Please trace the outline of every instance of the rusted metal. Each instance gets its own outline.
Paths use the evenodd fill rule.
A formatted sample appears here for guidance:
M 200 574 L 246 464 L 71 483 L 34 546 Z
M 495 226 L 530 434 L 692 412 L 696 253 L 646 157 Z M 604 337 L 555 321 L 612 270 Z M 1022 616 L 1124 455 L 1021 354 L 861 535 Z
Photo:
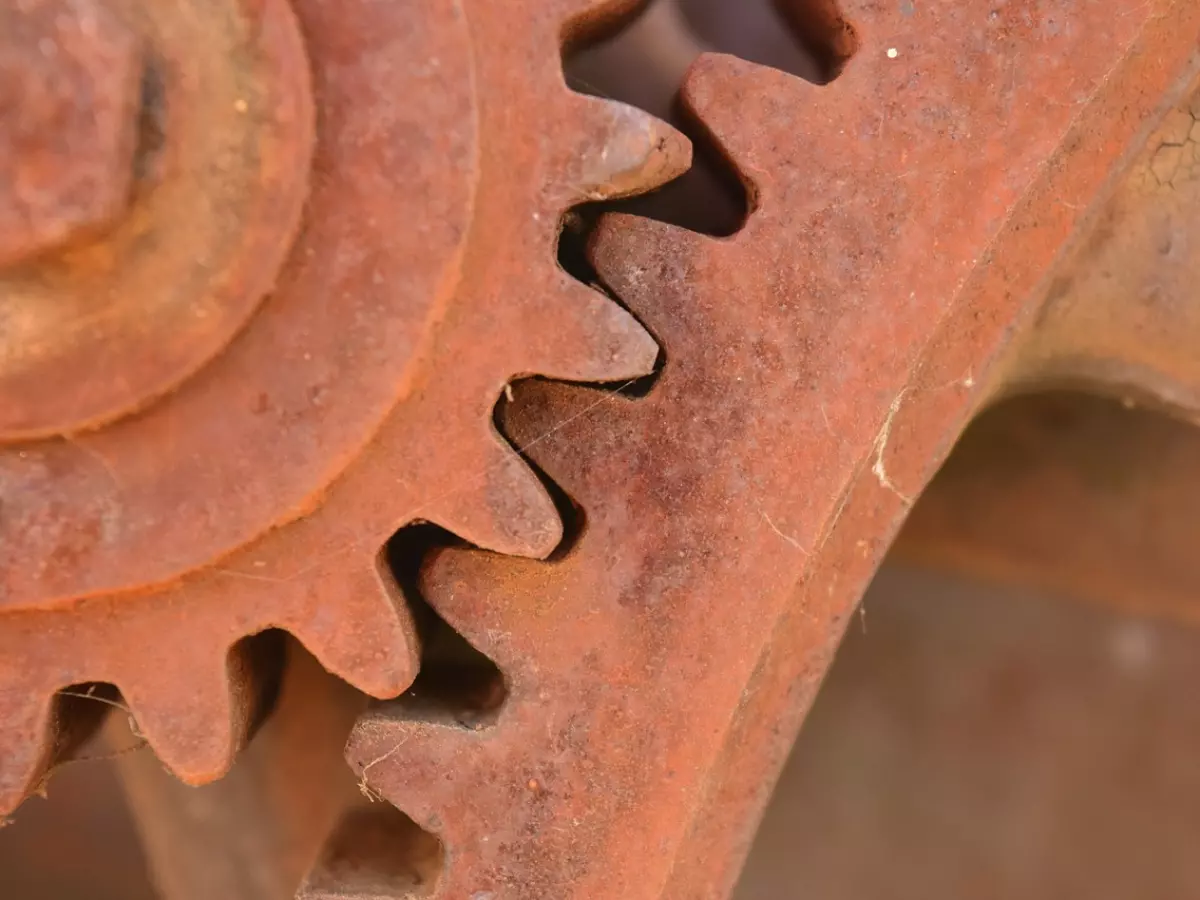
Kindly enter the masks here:
M 1050 384 L 1098 389 L 1124 400 L 1149 402 L 1197 421 L 1200 413 L 1200 309 L 1194 301 L 1200 277 L 1200 84 L 1192 84 L 1148 141 L 1112 198 L 1074 242 L 1076 248 L 1057 265 L 1044 290 L 1045 298 L 1027 335 L 1015 344 L 1006 368 L 1006 392 Z
M 67 242 L 80 233 L 99 230 L 111 224 L 126 207 L 132 182 L 142 70 L 140 46 L 134 34 L 104 6 L 102 0 L 23 0 L 0 8 L 0 111 L 5 121 L 0 133 L 0 266 L 16 264 Z
M 846 69 L 826 88 L 726 56 L 706 55 L 690 71 L 681 100 L 746 184 L 752 210 L 742 230 L 723 241 L 627 215 L 604 219 L 592 248 L 602 281 L 647 326 L 555 265 L 560 226 L 571 206 L 647 190 L 686 169 L 690 151 L 677 133 L 641 112 L 565 88 L 560 51 L 635 6 L 594 0 L 380 4 L 365 0 L 222 0 L 218 9 L 113 0 L 147 49 L 139 172 L 130 222 L 185 235 L 174 253 L 143 252 L 163 284 L 184 286 L 140 326 L 125 305 L 97 331 L 69 290 L 36 299 L 22 287 L 76 267 L 76 250 L 37 258 L 0 284 L 0 309 L 14 322 L 54 321 L 43 344 L 2 334 L 0 461 L 0 807 L 16 805 L 61 753 L 63 686 L 114 682 L 163 762 L 190 783 L 225 773 L 269 700 L 265 660 L 246 637 L 274 627 L 294 633 L 329 671 L 378 699 L 400 695 L 416 677 L 421 639 L 382 550 L 401 525 L 431 521 L 482 549 L 435 553 L 420 579 L 429 606 L 499 666 L 507 692 L 499 709 L 467 717 L 416 688 L 362 718 L 346 751 L 368 804 L 350 810 L 303 891 L 310 898 L 427 894 L 457 900 L 722 897 L 732 884 L 771 784 L 863 588 L 917 496 L 979 406 L 1063 354 L 1114 356 L 1108 333 L 1062 325 L 1077 307 L 1048 285 L 1076 231 L 1093 219 L 1135 151 L 1197 75 L 1200 8 L 1188 0 L 1113 0 L 1102 10 L 1061 0 L 999 4 L 985 12 L 949 0 L 881 6 L 873 0 L 787 4 L 789 19 Z M 538 374 L 568 381 L 626 381 L 652 372 L 661 346 L 666 364 L 646 398 L 525 381 L 502 417 L 506 433 L 582 510 L 566 545 L 552 497 L 493 426 L 494 403 L 512 379 Z M 192 205 L 171 192 L 180 122 L 240 142 L 229 165 L 177 172 Z M 180 106 L 179 94 L 211 66 L 226 79 L 211 105 Z M 78 270 L 127 276 L 126 259 L 108 269 L 114 236 L 79 251 Z M 1126 360 L 1161 358 L 1137 333 L 1119 343 Z M 95 390 L 69 378 L 81 360 L 108 374 Z M 1136 374 L 1139 387 L 1172 403 L 1166 384 Z M 175 316 L 216 309 L 213 328 Z M 147 282 L 120 302 L 147 303 Z
M 85 434 L 64 426 L 56 436 L 7 444 L 0 452 L 0 707 L 4 714 L 0 807 L 14 806 L 55 759 L 56 690 L 76 682 L 115 682 L 164 763 L 188 782 L 208 781 L 224 772 L 254 723 L 258 689 L 242 637 L 276 626 L 296 634 L 327 668 L 374 697 L 395 696 L 412 681 L 416 664 L 408 611 L 380 563 L 381 549 L 397 528 L 415 519 L 440 523 L 478 546 L 527 555 L 547 555 L 561 535 L 556 510 L 539 481 L 493 430 L 492 408 L 510 378 L 537 373 L 575 380 L 623 380 L 651 371 L 658 349 L 628 313 L 559 270 L 553 257 L 561 217 L 572 204 L 647 189 L 686 168 L 689 148 L 673 131 L 634 109 L 573 94 L 561 82 L 560 43 L 622 5 L 564 0 L 519 14 L 493 5 L 340 3 L 226 0 L 215 7 L 128 1 L 121 4 L 161 62 L 165 92 L 164 149 L 181 139 L 173 112 L 195 132 L 234 140 L 246 157 L 204 151 L 179 186 L 192 201 L 181 203 L 166 177 L 148 177 L 145 200 L 181 238 L 177 253 L 201 267 L 182 273 L 160 268 L 179 256 L 141 250 L 156 269 L 155 291 L 187 281 L 189 309 L 218 308 L 227 290 L 240 309 L 232 341 L 228 318 L 218 332 L 223 349 L 168 395 Z M 140 384 L 139 372 L 157 356 L 117 340 L 118 354 L 88 350 L 99 386 Z M 18 383 L 1 385 L 5 413 L 75 395 Z M 231 161 L 231 209 L 205 196 L 205 173 L 223 174 L 214 161 Z M 27 316 L 31 298 L 4 281 L 0 303 Z M 307 178 L 309 78 L 320 109 Z M 50 291 L 38 308 L 59 314 L 73 302 Z M 59 260 L 20 275 L 50 285 Z M 119 335 L 140 342 L 156 331 L 140 318 L 137 328 Z M 191 109 L 185 87 L 215 98 Z M 488 34 L 489 52 L 479 53 L 471 34 Z M 5 355 L 26 347 L 5 331 Z M 219 57 L 216 86 L 202 78 Z M 74 353 L 74 338 L 54 345 Z
M 72 32 L 31 35 L 28 26 L 13 31 L 25 54 L 55 70 L 46 74 L 6 69 L 4 90 L 43 95 L 40 131 L 16 121 L 20 164 L 11 170 L 29 193 L 60 209 L 39 212 L 40 221 L 70 223 L 84 213 L 111 226 L 0 273 L 0 318 L 4 323 L 4 345 L 0 357 L 0 452 L 11 513 L 2 540 L 36 565 L 43 564 L 48 548 L 13 536 L 34 505 L 58 502 L 86 507 L 91 500 L 71 456 L 59 451 L 51 464 L 63 479 L 58 496 L 46 496 L 12 461 L 35 438 L 69 435 L 115 422 L 179 386 L 225 348 L 272 288 L 292 240 L 308 190 L 313 118 L 304 46 L 286 0 L 228 0 L 219 11 L 198 0 L 164 4 L 127 0 L 8 3 L 5 16 L 28 21 L 31 9 Z M 74 43 L 93 48 L 93 70 L 57 72 L 78 55 Z M 173 451 L 162 445 L 153 454 L 161 470 Z M 22 597 L 10 576 L 5 605 Z M 73 549 L 57 528 L 60 556 Z M 69 579 L 72 565 L 61 560 L 55 563 Z M 114 449 L 99 451 L 120 468 Z M 52 189 L 70 191 L 59 204 Z M 79 524 L 96 526 L 84 513 Z
M 705 57 L 693 68 L 682 97 L 748 183 L 754 209 L 741 233 L 723 242 L 631 217 L 606 220 L 594 248 L 601 277 L 663 343 L 667 364 L 649 396 L 639 401 L 539 383 L 519 391 L 510 434 L 586 513 L 578 540 L 551 564 L 506 561 L 468 550 L 440 553 L 424 574 L 427 601 L 504 671 L 511 694 L 493 724 L 477 728 L 401 699 L 365 716 L 347 753 L 367 784 L 445 842 L 445 860 L 433 897 L 722 897 L 732 884 L 767 792 L 858 598 L 908 509 L 992 384 L 1018 324 L 1033 317 L 1054 259 L 1171 100 L 1196 75 L 1200 10 L 1188 3 L 1113 3 L 1101 13 L 1067 3 L 998 5 L 986 13 L 954 3 L 880 5 L 864 0 L 843 5 L 862 47 L 837 81 L 823 89 L 728 58 Z

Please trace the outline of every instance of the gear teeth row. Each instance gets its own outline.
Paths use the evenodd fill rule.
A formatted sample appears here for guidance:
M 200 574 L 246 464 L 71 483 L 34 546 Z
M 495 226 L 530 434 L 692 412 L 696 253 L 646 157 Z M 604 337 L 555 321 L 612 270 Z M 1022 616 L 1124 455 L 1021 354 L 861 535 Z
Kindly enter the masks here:
M 5 726 L 0 741 L 0 754 L 6 763 L 0 769 L 0 805 L 9 811 L 42 783 L 50 766 L 59 761 L 74 743 L 64 739 L 75 723 L 61 713 L 64 686 L 106 681 L 123 687 L 128 708 L 135 709 L 136 731 L 153 744 L 162 761 L 185 781 L 198 782 L 226 769 L 244 742 L 255 719 L 262 686 L 242 648 L 235 649 L 189 646 L 190 625 L 159 621 L 153 642 L 132 654 L 122 640 L 121 627 L 125 618 L 118 609 L 95 619 L 106 627 L 78 630 L 74 617 L 62 616 L 57 624 L 47 616 L 27 617 L 21 624 L 6 622 L 4 633 Z M 49 645 L 64 659 L 58 675 L 64 685 L 39 683 L 21 661 Z M 192 689 L 191 703 L 181 716 L 175 696 L 178 684 L 188 684 Z M 103 663 L 96 666 L 96 646 L 105 646 Z M 93 701 L 97 709 L 105 709 L 109 701 L 98 695 Z M 88 702 L 73 691 L 65 695 L 84 704 Z M 94 665 L 78 667 L 86 659 Z
M 286 629 L 312 650 L 326 668 L 377 696 L 395 696 L 415 676 L 413 627 L 399 591 L 370 559 L 353 559 L 358 568 L 346 570 L 344 554 L 316 562 L 310 571 L 277 575 L 246 560 L 247 571 L 225 570 L 218 582 L 193 581 L 165 591 L 124 598 L 91 600 L 69 610 L 9 615 L 0 631 L 0 682 L 5 685 L 6 724 L 0 737 L 0 808 L 12 810 L 46 778 L 49 768 L 68 755 L 77 742 L 66 739 L 77 724 L 74 716 L 58 715 L 63 687 L 100 682 L 119 687 L 137 732 L 147 740 L 167 768 L 189 784 L 206 783 L 224 774 L 258 722 L 272 675 L 245 638 L 272 628 Z M 230 610 L 256 611 L 255 600 L 265 588 L 272 592 L 275 612 L 269 619 L 240 616 Z M 105 710 L 111 707 L 103 695 L 91 700 L 76 697 L 75 708 Z M 49 674 L 27 663 L 53 653 L 61 664 Z M 340 628 L 330 609 L 333 604 L 354 628 Z M 179 685 L 188 685 L 188 705 L 179 706 Z

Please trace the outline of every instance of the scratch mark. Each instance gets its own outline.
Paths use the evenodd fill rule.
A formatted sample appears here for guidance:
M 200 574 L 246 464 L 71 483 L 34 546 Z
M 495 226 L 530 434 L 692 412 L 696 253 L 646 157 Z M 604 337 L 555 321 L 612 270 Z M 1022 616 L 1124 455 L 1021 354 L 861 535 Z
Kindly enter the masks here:
M 110 461 L 101 453 L 83 441 L 69 434 L 62 437 L 65 442 L 96 462 L 103 470 L 118 494 L 124 493 L 124 485 Z
M 363 767 L 358 785 L 360 791 L 369 802 L 377 802 L 383 799 L 383 795 L 368 785 L 367 779 L 369 770 L 374 766 L 387 760 L 401 749 L 408 742 L 406 737 L 385 753 L 368 763 Z
M 761 511 L 764 520 L 769 526 L 780 538 L 808 557 L 808 551 L 794 538 L 784 533 L 779 528 L 765 511 Z
M 824 402 L 819 402 L 819 409 L 826 428 L 832 436 L 834 433 Z
M 893 483 L 885 468 L 884 458 L 887 448 L 893 423 L 908 389 L 904 389 L 897 394 L 889 409 L 888 415 L 878 436 L 875 447 L 876 451 L 876 458 L 872 467 L 872 471 L 881 485 L 894 494 L 907 506 L 912 506 L 912 500 Z
M 106 698 L 95 693 L 96 685 L 92 685 L 84 692 L 80 692 L 69 689 L 60 689 L 55 693 L 61 696 L 92 700 L 126 713 L 128 726 L 133 735 L 145 743 L 145 738 L 138 726 L 132 709 L 124 703 Z

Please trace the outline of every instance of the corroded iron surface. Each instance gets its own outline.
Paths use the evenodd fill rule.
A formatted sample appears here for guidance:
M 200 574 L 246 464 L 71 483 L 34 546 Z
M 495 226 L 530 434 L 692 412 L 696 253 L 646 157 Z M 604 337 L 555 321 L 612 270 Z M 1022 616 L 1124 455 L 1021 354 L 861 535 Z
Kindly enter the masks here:
M 105 228 L 123 209 L 129 197 L 137 135 L 137 106 L 141 91 L 142 53 L 136 36 L 98 0 L 25 0 L 0 8 L 0 109 L 5 119 L 0 135 L 0 264 L 16 264 L 70 240 L 76 233 Z
M 1088 389 L 1109 395 L 1105 401 L 1061 396 L 1012 400 L 987 414 L 969 433 L 909 519 L 896 550 L 905 558 L 1179 621 L 1194 622 L 1198 617 L 1194 516 L 1199 445 L 1192 427 L 1200 413 L 1200 310 L 1195 301 L 1200 268 L 1200 92 L 1193 84 L 1151 137 L 1121 184 L 1047 280 L 1039 313 L 1008 355 L 998 395 L 1051 386 Z M 1162 418 L 1164 409 L 1181 422 Z
M 1006 366 L 1008 390 L 1051 384 L 1097 388 L 1124 400 L 1162 405 L 1195 421 L 1200 413 L 1200 308 L 1194 300 L 1200 279 L 1200 84 L 1192 84 L 1150 137 L 1116 191 L 1095 218 L 1075 239 L 1073 249 L 1055 268 L 1036 317 L 1023 339 L 1015 343 Z
M 24 26 L 5 31 L 49 72 L 8 72 L 4 83 L 41 99 L 37 123 L 16 120 L 20 164 L 11 169 L 25 191 L 44 205 L 61 195 L 55 215 L 71 233 L 30 261 L 0 269 L 0 318 L 5 324 L 0 366 L 0 478 L 22 490 L 7 493 L 12 515 L 2 526 L 4 543 L 38 567 L 46 552 L 31 535 L 15 538 L 31 504 L 62 503 L 88 508 L 88 492 L 70 470 L 80 466 L 61 453 L 50 463 L 62 479 L 58 497 L 35 487 L 13 459 L 34 439 L 91 430 L 146 407 L 199 370 L 225 347 L 274 285 L 306 202 L 314 116 L 301 34 L 285 0 L 212 4 L 194 1 L 162 4 L 117 0 L 39 2 L 31 8 L 60 7 L 52 21 L 76 32 L 30 36 L 26 3 L 7 4 L 5 15 Z M 83 42 L 99 55 L 91 70 L 77 71 L 72 47 Z M 30 222 L 46 230 L 53 211 L 44 209 Z M 154 456 L 164 468 L 171 450 L 160 446 Z M 15 584 L 3 598 L 5 605 L 21 600 Z M 120 37 L 95 47 L 118 24 Z M 118 468 L 123 464 L 113 448 L 104 450 Z M 95 522 L 83 511 L 75 528 Z M 95 223 L 72 223 L 86 211 Z

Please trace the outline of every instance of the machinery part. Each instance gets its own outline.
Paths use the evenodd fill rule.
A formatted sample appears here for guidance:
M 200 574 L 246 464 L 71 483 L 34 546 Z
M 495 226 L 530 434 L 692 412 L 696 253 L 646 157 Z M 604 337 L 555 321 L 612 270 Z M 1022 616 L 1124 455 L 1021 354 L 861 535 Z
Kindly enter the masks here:
M 444 897 L 696 897 L 720 895 L 731 881 L 767 788 L 865 582 L 914 498 L 975 408 L 1021 377 L 1009 340 L 1041 306 L 1038 282 L 1171 94 L 1195 75 L 1200 12 L 1177 0 L 1118 0 L 1100 16 L 1065 2 L 1000 6 L 985 17 L 951 3 L 886 8 L 856 0 L 828 21 L 851 24 L 862 48 L 839 82 L 823 90 L 728 59 L 708 58 L 693 71 L 686 98 L 752 187 L 754 214 L 739 235 L 724 242 L 629 218 L 608 220 L 595 245 L 600 272 L 664 343 L 669 362 L 649 397 L 641 401 L 539 383 L 524 386 L 507 429 L 587 513 L 577 541 L 549 563 L 505 562 L 477 551 L 439 553 L 423 577 L 432 607 L 502 666 L 510 693 L 495 714 L 464 720 L 413 692 L 362 719 L 348 750 L 368 792 L 384 795 L 445 844 L 439 850 L 404 817 L 352 813 L 305 891 L 314 898 L 428 891 Z M 597 5 L 565 1 L 524 11 L 473 2 L 382 12 L 374 4 L 294 2 L 321 108 L 305 210 L 272 295 L 199 371 L 184 374 L 169 396 L 145 388 L 88 434 L 63 426 L 9 440 L 1 463 L 4 626 L 5 794 L 15 799 L 57 751 L 47 728 L 55 687 L 76 681 L 118 682 L 153 743 L 179 773 L 197 780 L 222 771 L 257 715 L 256 656 L 238 639 L 273 625 L 297 632 L 331 670 L 381 697 L 411 681 L 416 637 L 394 585 L 380 584 L 379 549 L 401 523 L 434 520 L 484 547 L 545 556 L 559 538 L 551 504 L 529 472 L 488 433 L 493 402 L 509 377 L 539 372 L 574 379 L 618 379 L 648 371 L 657 349 L 627 316 L 556 272 L 549 260 L 564 209 L 670 176 L 686 156 L 667 132 L 626 109 L 573 96 L 560 84 L 558 45 L 598 19 Z M 548 117 L 560 130 L 554 142 L 525 140 Z M 267 13 L 230 1 L 230 22 Z
M 83 433 L 55 418 L 53 433 L 0 446 L 0 711 L 0 808 L 13 808 L 60 754 L 62 686 L 93 682 L 116 683 L 161 760 L 182 779 L 195 784 L 222 775 L 257 721 L 264 696 L 258 658 L 245 636 L 280 627 L 297 636 L 329 670 L 374 697 L 396 696 L 411 682 L 416 664 L 408 610 L 379 560 L 395 529 L 416 519 L 441 524 L 480 547 L 537 557 L 553 550 L 562 534 L 556 510 L 538 479 L 494 431 L 494 402 L 511 378 L 535 374 L 581 381 L 625 380 L 651 371 L 659 349 L 629 314 L 555 265 L 560 220 L 572 204 L 646 190 L 688 166 L 687 142 L 637 110 L 567 91 L 561 73 L 560 46 L 623 5 L 579 0 L 499 5 L 479 2 L 379 4 L 368 0 L 230 0 L 196 5 L 110 0 L 141 42 L 163 111 L 159 163 L 138 170 L 134 206 L 148 208 L 143 238 L 197 228 L 196 243 L 151 259 L 157 266 L 188 258 L 203 271 L 161 271 L 164 281 L 121 303 L 148 304 L 174 278 L 189 282 L 160 309 L 168 319 L 189 303 L 194 314 L 229 289 L 240 311 L 211 332 L 202 324 L 177 337 L 204 366 L 154 401 L 139 357 L 106 359 L 112 382 L 128 381 L 138 400 L 111 406 L 106 426 Z M 224 208 L 215 196 L 177 207 L 158 197 L 191 180 L 172 148 L 194 128 L 221 133 L 244 155 L 216 156 L 244 207 Z M 13 285 L 46 279 L 64 267 L 105 269 L 124 233 L 120 227 L 91 246 L 39 259 L 0 284 L 0 305 L 29 306 Z M 214 57 L 237 63 L 212 90 L 214 107 L 189 108 L 187 92 Z M 63 384 L 52 380 L 18 396 L 5 383 L 4 400 L 61 402 Z M 298 228 L 287 217 L 312 135 L 312 156 Z M 140 341 L 141 321 L 100 316 L 125 338 Z M 272 191 L 282 186 L 287 199 L 259 221 Z M 0 371 L 16 356 L 5 331 Z M 245 248 L 253 250 L 250 275 L 239 269 Z M 308 91 L 321 109 L 313 128 Z M 236 252 L 223 259 L 208 239 Z
M 219 14 L 197 0 L 163 5 L 130 0 L 38 1 L 29 13 L 23 2 L 8 8 L 14 38 L 47 72 L 5 69 L 5 84 L 31 95 L 21 108 L 34 107 L 28 133 L 11 152 L 24 193 L 49 206 L 39 214 L 42 230 L 78 232 L 82 213 L 111 227 L 78 235 L 58 252 L 0 272 L 0 315 L 6 326 L 0 359 L 0 446 L 94 429 L 148 406 L 212 360 L 246 322 L 273 285 L 296 232 L 307 191 L 314 116 L 302 38 L 285 1 L 229 0 Z M 76 35 L 98 57 L 90 70 L 78 71 L 66 37 L 52 31 L 32 42 L 28 22 L 45 18 Z M 28 102 L 46 92 L 52 101 Z
M 1035 317 L 1040 279 L 1138 144 L 1197 73 L 1200 9 L 1187 2 L 1120 0 L 1100 12 L 1070 3 L 997 4 L 986 14 L 958 3 L 881 5 L 857 0 L 842 4 L 862 47 L 837 81 L 821 89 L 727 58 L 707 57 L 693 68 L 683 96 L 749 186 L 754 209 L 743 231 L 727 241 L 625 216 L 603 223 L 594 250 L 599 273 L 664 344 L 667 366 L 649 396 L 638 401 L 551 385 L 526 385 L 507 428 L 587 515 L 576 544 L 548 564 L 500 560 L 478 552 L 449 550 L 434 557 L 422 580 L 429 604 L 503 670 L 511 693 L 497 715 L 472 728 L 410 696 L 368 712 L 352 736 L 347 755 L 370 789 L 398 806 L 445 844 L 445 862 L 430 895 L 448 898 L 692 898 L 724 896 L 732 884 L 771 784 L 856 603 L 903 518 L 972 414 L 1000 385 L 1003 356 L 1020 324 Z M 358 888 L 329 887 L 331 867 L 314 873 L 305 897 L 384 896 L 399 845 Z M 348 820 L 333 846 L 353 846 L 357 818 Z M 410 896 L 411 881 L 390 883 L 394 896 Z
M 1152 135 L 1112 197 L 1089 226 L 1074 241 L 1075 247 L 1055 268 L 1044 289 L 1038 315 L 1024 339 L 1015 343 L 1004 365 L 1009 393 L 1029 384 L 1090 385 L 1127 401 L 1148 401 L 1200 422 L 1200 358 L 1195 351 L 1200 339 L 1200 308 L 1192 301 L 1200 272 L 1200 84 L 1193 86 Z
M 0 69 L 6 94 L 0 97 L 0 109 L 5 113 L 5 128 L 0 137 L 0 265 L 15 264 L 58 246 L 79 233 L 104 228 L 124 210 L 131 185 L 137 134 L 136 106 L 141 92 L 141 50 L 131 32 L 95 0 L 31 0 L 0 9 Z

